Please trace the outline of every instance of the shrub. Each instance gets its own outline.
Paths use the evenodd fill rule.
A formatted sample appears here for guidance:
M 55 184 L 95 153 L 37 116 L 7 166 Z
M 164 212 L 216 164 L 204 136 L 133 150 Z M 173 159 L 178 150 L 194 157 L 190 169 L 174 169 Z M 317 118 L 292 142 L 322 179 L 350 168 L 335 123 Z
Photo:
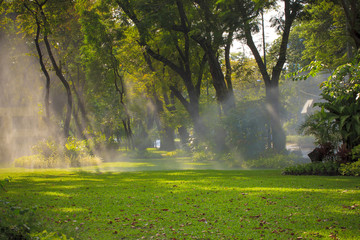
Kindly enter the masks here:
M 280 169 L 291 166 L 295 165 L 297 163 L 302 163 L 306 161 L 304 158 L 295 154 L 273 154 L 269 155 L 265 155 L 260 157 L 260 158 L 247 161 L 247 163 L 248 167 L 253 168 L 257 168 L 276 169 Z
M 24 208 L 7 201 L 0 200 L 0 208 L 4 214 L 0 222 L 0 239 L 18 240 L 27 239 L 68 239 L 70 240 L 74 238 L 69 238 L 65 235 L 60 233 L 54 232 L 47 232 L 46 230 L 42 230 L 43 223 L 40 222 L 40 218 L 37 212 L 37 205 L 28 208 Z
M 40 141 L 35 145 L 32 148 L 33 153 L 42 155 L 45 158 L 56 157 L 60 155 L 62 151 L 61 145 L 51 138 L 47 139 L 45 139 L 41 141 Z
M 100 158 L 96 156 L 93 156 L 88 155 L 84 156 L 80 158 L 79 159 L 79 164 L 81 167 L 88 166 L 96 166 L 101 164 L 102 162 L 101 158 Z
M 360 159 L 360 145 L 358 145 L 354 147 L 351 152 L 352 156 L 352 158 L 355 162 L 356 161 Z
M 352 163 L 345 164 L 341 164 L 339 171 L 341 175 L 352 176 L 360 176 L 360 160 L 357 161 Z
M 328 162 L 315 162 L 311 163 L 292 166 L 287 167 L 283 170 L 283 174 L 286 175 L 338 175 L 339 173 L 339 164 L 335 162 L 331 161 L 326 161 Z
M 35 155 L 25 156 L 15 159 L 15 167 L 30 168 L 65 168 L 70 166 L 70 162 L 67 158 L 58 156 L 57 157 L 51 156 L 47 158 L 40 154 Z
M 193 161 L 198 162 L 214 161 L 216 158 L 216 154 L 210 151 L 204 150 L 202 151 L 197 151 L 193 153 Z
M 231 113 L 222 119 L 223 124 L 228 134 L 227 139 L 227 145 L 232 147 L 242 156 L 246 159 L 253 158 L 257 158 L 260 154 L 264 152 L 266 148 L 267 136 L 267 126 L 268 122 L 266 109 L 264 107 L 263 99 L 258 101 L 248 101 L 237 104 L 236 109 L 232 110 Z
M 95 156 L 90 155 L 89 151 L 85 144 L 87 144 L 85 140 L 77 140 L 76 138 L 70 137 L 66 142 L 64 147 L 60 144 L 51 139 L 41 141 L 32 148 L 32 149 L 35 154 L 30 156 L 25 156 L 15 159 L 15 167 L 32 168 L 61 168 L 74 167 L 89 166 L 98 165 L 101 163 L 101 159 Z
M 360 55 L 357 55 L 352 62 L 339 66 L 332 74 L 327 81 L 324 81 L 321 85 L 322 94 L 321 94 L 323 101 L 313 104 L 321 109 L 310 116 L 301 127 L 301 130 L 306 134 L 311 134 L 315 136 L 317 144 L 321 145 L 328 142 L 332 144 L 335 147 L 340 146 L 337 152 L 337 157 L 339 157 L 341 162 L 351 162 L 351 151 L 355 146 L 360 145 L 360 111 L 359 113 L 360 103 L 359 99 L 360 85 Z M 296 78 L 300 79 L 304 77 L 304 76 Z M 313 67 L 309 65 L 308 67 Z
M 11 202 L 0 200 L 0 209 L 2 210 L 3 216 L 0 222 L 0 239 L 31 239 L 30 233 L 37 230 L 41 227 L 40 223 L 37 221 L 38 219 L 35 214 L 38 206 L 36 206 L 29 208 L 23 208 L 19 206 L 13 205 Z

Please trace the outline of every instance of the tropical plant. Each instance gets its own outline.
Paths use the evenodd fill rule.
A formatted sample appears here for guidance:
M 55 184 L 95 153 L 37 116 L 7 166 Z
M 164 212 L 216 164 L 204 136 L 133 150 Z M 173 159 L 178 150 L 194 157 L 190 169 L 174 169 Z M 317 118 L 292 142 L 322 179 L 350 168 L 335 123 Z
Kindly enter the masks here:
M 339 66 L 332 74 L 327 81 L 323 82 L 320 87 L 322 91 L 321 96 L 324 101 L 314 104 L 321 109 L 309 116 L 299 129 L 304 133 L 314 135 L 319 146 L 330 145 L 337 151 L 338 158 L 343 162 L 352 161 L 351 154 L 352 149 L 360 144 L 360 102 L 358 101 L 360 96 L 360 54 L 352 62 Z M 296 79 L 302 79 L 309 76 L 309 74 L 314 75 L 323 68 L 317 63 L 313 63 L 305 68 L 314 70 L 305 75 Z

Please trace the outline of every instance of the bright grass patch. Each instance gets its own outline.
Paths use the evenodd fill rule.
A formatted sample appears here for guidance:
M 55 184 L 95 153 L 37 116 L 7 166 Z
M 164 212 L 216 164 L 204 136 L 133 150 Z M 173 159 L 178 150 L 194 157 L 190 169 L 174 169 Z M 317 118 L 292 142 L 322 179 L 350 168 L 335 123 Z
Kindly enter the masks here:
M 75 239 L 321 239 L 360 239 L 360 178 L 339 176 L 331 177 L 307 176 L 282 176 L 280 171 L 266 170 L 221 171 L 209 170 L 122 172 L 96 172 L 53 170 L 0 169 L 0 181 L 10 175 L 12 180 L 5 185 L 7 192 L 0 190 L 0 218 L 3 224 L 7 214 L 11 213 L 10 206 L 22 209 L 32 209 L 37 206 L 34 212 L 39 225 L 48 232 L 59 232 Z

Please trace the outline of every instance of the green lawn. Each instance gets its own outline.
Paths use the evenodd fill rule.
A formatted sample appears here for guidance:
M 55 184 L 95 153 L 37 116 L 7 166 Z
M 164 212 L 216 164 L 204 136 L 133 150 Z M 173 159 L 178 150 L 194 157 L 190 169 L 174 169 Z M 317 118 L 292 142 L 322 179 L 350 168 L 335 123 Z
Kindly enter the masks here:
M 127 168 L 121 163 L 107 163 L 96 171 L 38 170 L 10 169 L 0 169 L 0 180 L 12 177 L 11 183 L 4 183 L 7 193 L 0 189 L 0 226 L 17 221 L 31 228 L 35 226 L 38 231 L 58 232 L 77 239 L 295 239 L 360 239 L 360 178 L 352 177 L 283 176 L 279 170 L 238 170 L 232 171 L 206 170 L 158 171 L 104 172 L 119 168 L 136 170 L 136 167 L 147 167 L 139 162 Z

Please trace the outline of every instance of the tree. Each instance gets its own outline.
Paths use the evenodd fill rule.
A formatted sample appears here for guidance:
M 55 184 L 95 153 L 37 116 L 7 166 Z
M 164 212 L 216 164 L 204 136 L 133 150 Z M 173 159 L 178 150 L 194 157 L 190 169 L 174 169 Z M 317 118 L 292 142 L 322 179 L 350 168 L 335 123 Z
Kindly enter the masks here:
M 43 61 L 42 60 L 43 54 L 39 45 L 39 36 L 42 35 L 42 39 L 45 45 L 46 52 L 50 60 L 52 68 L 54 69 L 55 73 L 63 85 L 65 89 L 67 97 L 67 106 L 66 115 L 64 123 L 64 136 L 67 137 L 69 136 L 73 102 L 72 94 L 68 80 L 65 77 L 61 67 L 61 62 L 56 60 L 55 54 L 50 42 L 49 37 L 53 32 L 59 22 L 69 20 L 68 15 L 63 14 L 65 9 L 71 8 L 72 4 L 70 1 L 65 1 L 60 3 L 56 3 L 47 0 L 41 1 L 37 0 L 35 1 L 16 1 L 12 2 L 14 9 L 19 16 L 22 28 L 30 34 L 31 34 L 33 27 L 36 26 L 36 30 L 35 45 L 36 45 L 39 58 L 39 62 L 45 75 L 47 70 Z M 47 93 L 49 89 L 49 79 L 47 79 Z M 61 44 L 58 41 L 57 44 Z
M 214 87 L 216 91 L 217 100 L 222 107 L 224 113 L 226 114 L 235 107 L 235 102 L 231 78 L 230 49 L 233 40 L 234 30 L 231 26 L 225 24 L 223 15 L 219 10 L 218 1 L 211 1 L 198 0 L 194 1 L 196 14 L 199 17 L 193 21 L 191 28 L 191 38 L 200 45 L 206 54 L 210 72 L 212 77 Z M 225 69 L 225 77 L 222 69 L 220 55 L 220 50 L 224 45 Z
M 46 80 L 46 87 L 45 100 L 44 98 L 45 104 L 46 120 L 47 124 L 49 124 L 50 118 L 50 75 L 47 69 L 44 61 L 43 54 L 42 50 L 40 46 L 40 34 L 42 30 L 42 26 L 38 16 L 34 11 L 30 9 L 28 5 L 24 3 L 25 8 L 26 8 L 35 20 L 36 24 L 36 35 L 34 41 L 39 60 L 39 62 L 42 71 L 45 76 Z
M 347 33 L 346 18 L 341 6 L 333 1 L 320 1 L 320 0 L 306 6 L 304 10 L 305 14 L 297 23 L 294 29 L 295 32 L 300 33 L 299 36 L 303 41 L 305 48 L 302 54 L 302 59 L 309 63 L 314 60 L 319 61 L 328 66 L 329 69 L 333 69 L 349 60 L 353 54 L 351 39 Z
M 340 3 L 344 11 L 346 18 L 346 28 L 355 45 L 357 51 L 360 47 L 360 23 L 359 25 L 360 19 L 360 12 L 359 14 L 360 6 L 360 2 L 357 0 L 340 0 Z
M 118 100 L 120 104 L 115 114 L 119 116 L 128 143 L 128 147 L 132 149 L 134 147 L 132 127 L 131 126 L 131 117 L 128 109 L 128 105 L 126 99 L 127 92 L 124 80 L 124 70 L 122 68 L 117 56 L 117 52 L 119 48 L 119 43 L 122 38 L 122 28 L 114 21 L 106 19 L 108 21 L 102 21 L 102 14 L 109 18 L 110 11 L 107 5 L 98 5 L 100 6 L 94 6 L 78 5 L 81 17 L 82 30 L 85 35 L 85 45 L 83 48 L 84 59 L 88 60 L 87 64 L 89 65 L 89 62 L 95 62 L 101 66 L 97 69 L 106 74 L 106 75 L 112 82 L 113 87 L 118 96 Z
M 181 80 L 186 90 L 187 99 L 182 92 L 178 83 L 170 83 L 169 88 L 182 104 L 188 112 L 194 125 L 195 132 L 200 136 L 204 136 L 205 130 L 200 118 L 199 109 L 199 99 L 203 67 L 205 63 L 203 54 L 192 45 L 190 37 L 190 23 L 187 18 L 184 11 L 184 7 L 181 1 L 171 2 L 166 1 L 162 2 L 130 2 L 126 0 L 117 0 L 116 2 L 137 29 L 139 36 L 139 43 L 149 56 L 162 63 L 176 73 Z
M 270 121 L 272 141 L 272 146 L 275 151 L 280 152 L 285 149 L 285 141 L 286 139 L 284 131 L 282 127 L 281 119 L 279 81 L 286 59 L 287 49 L 291 28 L 294 21 L 298 16 L 302 10 L 304 1 L 296 0 L 298 1 L 283 0 L 284 7 L 283 18 L 277 20 L 278 27 L 281 38 L 277 56 L 276 64 L 270 69 L 265 65 L 265 61 L 261 56 L 258 48 L 255 44 L 253 38 L 253 34 L 257 29 L 257 22 L 252 18 L 249 19 L 249 15 L 248 10 L 251 9 L 256 12 L 262 11 L 262 9 L 270 5 L 265 5 L 273 2 L 261 1 L 255 1 L 260 5 L 256 6 L 254 2 L 251 8 L 245 8 L 239 2 L 234 9 L 238 11 L 239 21 L 234 22 L 243 32 L 239 37 L 244 38 L 256 61 L 265 84 L 266 92 L 266 108 L 268 112 Z

